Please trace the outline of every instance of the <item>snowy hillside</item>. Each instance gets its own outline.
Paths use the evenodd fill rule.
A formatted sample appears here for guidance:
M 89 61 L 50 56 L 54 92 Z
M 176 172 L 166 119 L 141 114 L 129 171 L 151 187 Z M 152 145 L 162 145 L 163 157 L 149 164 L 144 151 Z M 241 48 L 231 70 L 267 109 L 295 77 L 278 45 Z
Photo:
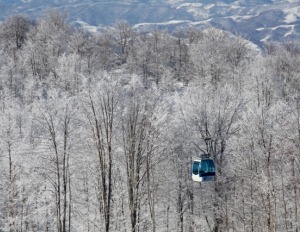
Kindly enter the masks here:
M 1 20 L 12 14 L 23 13 L 30 15 L 32 17 L 37 17 L 42 14 L 46 9 L 55 8 L 68 12 L 70 21 L 75 25 L 81 25 L 92 27 L 94 31 L 100 26 L 113 24 L 119 20 L 125 20 L 142 30 L 147 30 L 153 28 L 166 28 L 172 30 L 180 28 L 187 25 L 191 25 L 199 27 L 205 27 L 212 26 L 240 34 L 248 38 L 256 44 L 260 44 L 267 41 L 280 41 L 300 38 L 300 9 L 299 2 L 295 0 L 261 0 L 257 1 L 235 0 L 225 0 L 221 1 L 199 0 L 130 0 L 122 1 L 118 0 L 110 1 L 100 0 L 102 1 L 90 0 L 81 1 L 75 0 L 67 0 L 61 1 L 53 0 L 49 1 L 41 0 L 16 0 L 12 1 L 0 0 L 0 6 Z
M 242 37 L 214 28 L 199 30 L 192 28 L 174 33 L 163 30 L 155 30 L 150 33 L 141 33 L 122 20 L 96 34 L 70 27 L 64 13 L 52 10 L 42 15 L 33 22 L 22 15 L 6 18 L 0 26 L 0 232 L 130 232 L 257 232 L 262 231 L 293 232 L 300 231 L 300 81 L 300 43 L 288 42 L 269 44 L 267 52 L 258 51 Z M 264 40 L 269 33 L 297 36 L 298 11 L 292 2 L 282 5 L 275 3 L 267 10 L 267 3 L 248 7 L 242 15 L 243 2 L 236 3 L 237 14 L 230 11 L 228 3 L 221 6 L 205 3 L 170 2 L 150 4 L 153 16 L 149 13 L 146 2 L 122 4 L 118 2 L 80 4 L 75 2 L 59 7 L 69 11 L 70 20 L 89 29 L 98 30 L 91 21 L 103 23 L 99 15 L 109 22 L 129 15 L 122 11 L 136 12 L 135 27 L 140 29 L 154 26 L 174 28 L 186 25 L 213 25 L 243 30 Z M 40 5 L 28 1 L 12 8 L 2 2 L 7 11 L 32 13 L 33 18 L 41 13 Z M 201 19 L 192 15 L 201 10 L 209 12 Z M 202 157 L 211 157 L 195 166 L 190 164 Z M 220 6 L 215 15 L 212 10 Z

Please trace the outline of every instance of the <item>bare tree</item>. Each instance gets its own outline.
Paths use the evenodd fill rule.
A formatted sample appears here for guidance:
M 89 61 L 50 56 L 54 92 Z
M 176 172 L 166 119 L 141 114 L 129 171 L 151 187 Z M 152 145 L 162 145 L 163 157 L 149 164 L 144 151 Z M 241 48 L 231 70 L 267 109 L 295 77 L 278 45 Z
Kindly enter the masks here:
M 27 51 L 30 56 L 29 60 L 33 76 L 37 76 L 40 80 L 44 79 L 50 75 L 53 75 L 54 79 L 56 78 L 55 68 L 58 57 L 64 53 L 67 49 L 67 44 L 70 33 L 69 27 L 66 21 L 66 14 L 62 13 L 58 11 L 49 11 L 44 18 L 38 20 L 35 27 L 28 36 L 29 37 L 28 42 Z
M 226 157 L 226 151 L 228 142 L 238 133 L 238 119 L 243 107 L 243 102 L 239 100 L 234 100 L 235 96 L 233 92 L 227 89 L 225 93 L 221 89 L 217 94 L 209 91 L 209 89 L 191 97 L 187 95 L 187 100 L 184 107 L 183 113 L 188 126 L 194 131 L 193 137 L 191 138 L 196 147 L 197 148 L 206 147 L 206 139 L 209 138 L 211 142 L 209 150 L 216 166 L 216 180 L 213 184 L 214 188 L 212 194 L 214 194 L 213 205 L 213 212 L 214 224 L 212 230 L 215 231 L 219 231 L 228 230 L 226 214 L 223 210 L 225 208 L 227 196 L 225 192 L 230 191 L 231 185 L 225 184 L 230 178 L 228 168 L 230 171 L 230 162 Z M 190 113 L 185 115 L 185 111 Z M 203 99 L 199 103 L 199 99 Z
M 131 230 L 137 232 L 141 227 L 143 214 L 141 211 L 141 203 L 143 199 L 146 199 L 148 203 L 148 208 L 150 215 L 152 231 L 156 231 L 156 215 L 155 210 L 156 204 L 156 195 L 158 184 L 155 178 L 155 168 L 162 158 L 163 146 L 160 142 L 159 138 L 162 133 L 162 128 L 164 128 L 164 120 L 160 119 L 164 113 L 163 111 L 158 114 L 158 103 L 157 99 L 151 90 L 147 91 L 143 95 L 141 91 L 144 90 L 140 83 L 131 83 L 127 97 L 128 98 L 123 106 L 122 123 L 122 142 L 124 155 L 126 166 L 127 187 L 129 208 L 130 212 Z
M 88 101 L 87 106 L 83 106 L 87 109 L 87 118 L 90 130 L 98 160 L 98 166 L 99 190 L 98 194 L 100 202 L 100 206 L 99 211 L 103 216 L 105 224 L 104 231 L 110 231 L 112 209 L 113 179 L 113 156 L 115 148 L 114 146 L 114 142 L 116 135 L 115 127 L 116 122 L 115 121 L 117 107 L 119 99 L 118 94 L 118 89 L 119 83 L 114 81 L 112 77 L 104 73 L 103 78 L 97 86 L 97 90 L 93 88 Z
M 125 21 L 119 21 L 114 25 L 115 31 L 114 36 L 117 47 L 119 50 L 119 54 L 120 64 L 124 64 L 127 60 L 130 46 L 132 46 L 134 36 L 134 32 L 132 27 Z
M 50 190 L 53 194 L 55 201 L 56 231 L 61 232 L 72 231 L 71 220 L 72 210 L 71 203 L 72 199 L 71 176 L 70 166 L 72 143 L 74 132 L 75 118 L 72 114 L 74 109 L 72 109 L 73 103 L 67 101 L 62 103 L 55 97 L 54 100 L 47 100 L 41 104 L 38 113 L 34 118 L 36 130 L 40 132 L 40 143 L 41 149 L 45 149 L 47 151 L 41 157 L 44 163 L 40 164 L 41 166 L 40 174 L 45 177 L 46 185 L 46 189 L 51 186 Z
M 31 24 L 30 20 L 25 16 L 23 15 L 15 15 L 17 16 L 12 16 L 6 20 L 2 25 L 1 23 L 0 32 L 1 30 L 0 37 L 4 41 L 6 41 L 6 45 L 8 45 L 8 47 L 12 47 L 15 50 L 21 49 L 24 44 L 25 44 L 27 37 L 27 33 L 29 32 Z

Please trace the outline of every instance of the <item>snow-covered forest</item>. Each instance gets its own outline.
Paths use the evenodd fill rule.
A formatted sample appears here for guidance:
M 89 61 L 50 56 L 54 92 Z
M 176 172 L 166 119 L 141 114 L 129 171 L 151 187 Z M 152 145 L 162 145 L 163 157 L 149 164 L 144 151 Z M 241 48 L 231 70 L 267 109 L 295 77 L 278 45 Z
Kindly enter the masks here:
M 0 232 L 31 231 L 86 232 L 103 231 L 162 232 L 283 231 L 300 231 L 300 81 L 300 46 L 293 42 L 269 44 L 262 50 L 255 49 L 244 39 L 213 28 L 204 30 L 190 28 L 170 33 L 165 31 L 139 32 L 124 21 L 117 22 L 114 27 L 103 29 L 102 33 L 91 33 L 70 27 L 64 13 L 50 11 L 41 18 L 33 21 L 22 15 L 12 16 L 0 24 L 0 223 Z M 190 177 L 192 160 L 202 154 L 207 136 L 212 139 L 212 157 L 215 161 L 217 176 L 215 182 L 194 183 Z

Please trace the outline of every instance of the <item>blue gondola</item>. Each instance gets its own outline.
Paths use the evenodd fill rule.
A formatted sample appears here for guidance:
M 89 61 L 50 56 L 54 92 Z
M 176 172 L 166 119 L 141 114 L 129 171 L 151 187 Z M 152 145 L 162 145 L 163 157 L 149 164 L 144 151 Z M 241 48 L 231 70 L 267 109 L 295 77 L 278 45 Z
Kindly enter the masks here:
M 214 161 L 206 156 L 203 156 L 199 159 L 197 159 L 193 160 L 192 171 L 192 177 L 193 181 L 197 182 L 201 182 L 212 181 L 215 179 L 215 168 Z

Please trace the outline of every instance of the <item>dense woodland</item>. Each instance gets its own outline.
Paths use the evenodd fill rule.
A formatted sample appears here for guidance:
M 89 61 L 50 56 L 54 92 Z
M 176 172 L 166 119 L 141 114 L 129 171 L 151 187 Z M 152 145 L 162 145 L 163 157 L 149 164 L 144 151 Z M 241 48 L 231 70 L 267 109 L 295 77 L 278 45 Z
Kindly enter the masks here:
M 122 20 L 98 33 L 91 33 L 69 26 L 65 13 L 50 11 L 42 17 L 33 21 L 23 15 L 11 16 L 0 24 L 0 223 L 0 232 L 30 231 L 85 232 L 103 231 L 166 232 L 287 231 L 300 231 L 300 81 L 300 46 L 294 42 L 268 44 L 265 48 L 255 49 L 244 38 L 211 28 L 203 30 L 188 28 L 173 33 L 160 30 L 140 32 Z M 190 176 L 192 159 L 198 157 L 206 148 L 205 140 L 208 136 L 212 139 L 212 157 L 216 163 L 217 177 L 215 182 L 193 183 Z

